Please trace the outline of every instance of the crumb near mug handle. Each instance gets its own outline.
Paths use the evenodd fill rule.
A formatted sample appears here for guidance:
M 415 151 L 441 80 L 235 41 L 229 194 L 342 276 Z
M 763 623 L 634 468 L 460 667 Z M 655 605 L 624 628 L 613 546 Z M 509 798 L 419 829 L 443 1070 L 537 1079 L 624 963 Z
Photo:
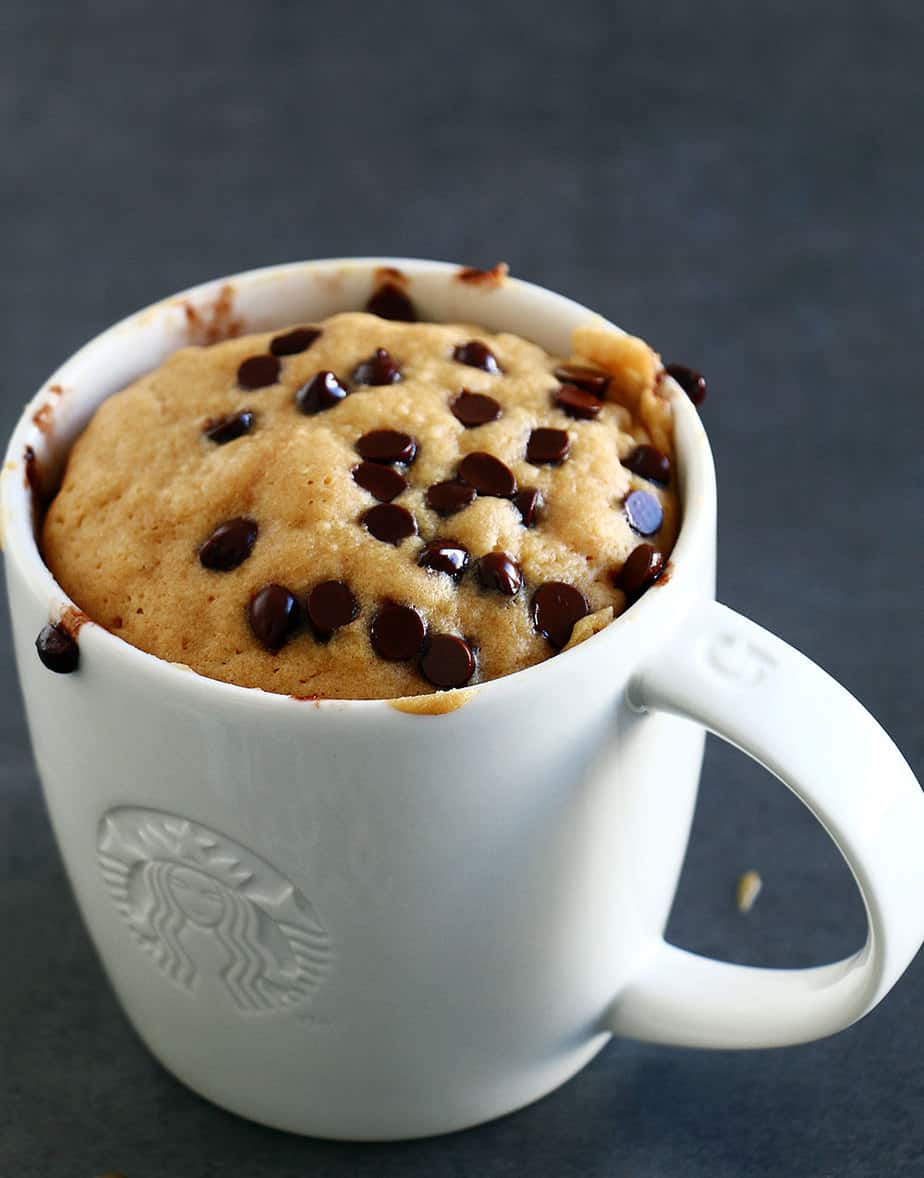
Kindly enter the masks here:
M 699 956 L 656 939 L 608 1013 L 608 1027 L 618 1034 L 661 1043 L 712 1048 L 762 1048 L 810 1041 L 839 1031 L 862 1017 L 882 999 L 911 962 L 924 936 L 924 794 L 904 758 L 879 724 L 848 692 L 811 661 L 768 632 L 722 605 L 711 602 L 699 604 L 680 630 L 629 683 L 629 702 L 638 712 L 661 711 L 696 721 L 761 763 L 800 798 L 832 837 L 854 875 L 868 915 L 867 943 L 852 956 L 830 965 L 801 969 L 769 969 L 739 966 Z

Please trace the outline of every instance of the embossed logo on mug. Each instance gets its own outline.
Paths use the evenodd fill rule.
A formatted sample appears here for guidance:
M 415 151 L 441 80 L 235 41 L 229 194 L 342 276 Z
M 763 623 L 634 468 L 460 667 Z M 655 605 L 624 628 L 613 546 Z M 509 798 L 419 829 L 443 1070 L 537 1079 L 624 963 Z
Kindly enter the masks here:
M 104 814 L 99 827 L 98 857 L 101 873 L 117 908 L 137 942 L 167 977 L 184 990 L 193 991 L 201 974 L 214 972 L 237 1011 L 245 1014 L 291 1010 L 304 1003 L 322 983 L 334 958 L 330 938 L 312 906 L 292 883 L 262 859 L 230 839 L 199 824 L 155 810 L 121 807 Z
M 749 640 L 730 632 L 715 634 L 707 650 L 707 658 L 714 672 L 731 683 L 742 686 L 753 687 L 761 683 L 777 664 L 771 655 Z

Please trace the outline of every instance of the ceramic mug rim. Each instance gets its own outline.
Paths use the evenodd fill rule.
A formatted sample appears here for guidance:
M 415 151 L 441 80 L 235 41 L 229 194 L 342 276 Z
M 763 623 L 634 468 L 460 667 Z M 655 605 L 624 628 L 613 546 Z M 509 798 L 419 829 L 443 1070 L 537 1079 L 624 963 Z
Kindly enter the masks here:
M 87 617 L 57 582 L 42 557 L 33 525 L 33 500 L 26 467 L 28 449 L 38 450 L 46 444 L 42 410 L 54 402 L 53 388 L 67 388 L 69 399 L 90 400 L 91 384 L 78 391 L 71 388 L 72 371 L 82 360 L 119 342 L 126 329 L 143 330 L 156 324 L 158 315 L 175 314 L 178 306 L 216 299 L 229 284 L 235 290 L 283 278 L 323 271 L 398 269 L 413 281 L 415 274 L 440 273 L 450 282 L 463 268 L 458 263 L 393 257 L 344 257 L 302 261 L 263 267 L 208 281 L 160 299 L 104 329 L 71 355 L 44 381 L 24 409 L 11 436 L 0 478 L 2 506 L 2 545 L 5 560 L 14 562 L 34 598 L 47 606 L 49 621 L 58 620 L 69 608 Z M 620 640 L 631 627 L 663 624 L 687 587 L 691 554 L 711 536 L 716 494 L 714 463 L 709 441 L 696 409 L 673 379 L 664 380 L 674 411 L 674 445 L 681 501 L 681 524 L 669 562 L 670 574 L 602 630 L 576 646 L 553 657 L 556 665 L 570 659 L 575 673 L 589 646 L 599 653 L 604 643 L 610 643 L 609 656 L 616 657 Z M 208 678 L 183 664 L 173 663 L 135 647 L 94 620 L 81 621 L 80 644 L 144 675 L 160 678 L 166 691 L 201 693 L 254 707 L 305 710 L 305 699 Z M 503 290 L 540 298 L 573 319 L 578 317 L 621 330 L 584 305 L 532 282 L 505 276 Z M 548 674 L 552 658 L 502 677 L 460 690 L 493 696 L 518 688 L 525 678 Z M 310 712 L 350 710 L 376 711 L 393 706 L 393 699 L 311 699 Z M 443 693 L 426 693 L 409 699 L 419 700 Z

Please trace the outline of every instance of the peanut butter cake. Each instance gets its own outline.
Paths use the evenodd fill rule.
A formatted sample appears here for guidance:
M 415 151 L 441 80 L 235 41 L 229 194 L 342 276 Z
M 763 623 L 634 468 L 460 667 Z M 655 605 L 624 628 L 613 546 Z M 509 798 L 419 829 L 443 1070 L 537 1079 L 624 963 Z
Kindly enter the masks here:
M 673 484 L 670 401 L 661 391 L 661 361 L 642 341 L 593 324 L 575 332 L 571 359 L 557 358 L 513 334 L 491 334 L 475 326 L 418 322 L 401 291 L 379 292 L 366 312 L 338 314 L 322 322 L 182 350 L 100 407 L 71 453 L 61 488 L 46 514 L 42 536 L 45 559 L 63 588 L 88 616 L 141 649 L 219 680 L 281 693 L 322 698 L 394 698 L 490 680 L 535 664 L 602 628 L 659 578 L 677 533 L 678 504 Z

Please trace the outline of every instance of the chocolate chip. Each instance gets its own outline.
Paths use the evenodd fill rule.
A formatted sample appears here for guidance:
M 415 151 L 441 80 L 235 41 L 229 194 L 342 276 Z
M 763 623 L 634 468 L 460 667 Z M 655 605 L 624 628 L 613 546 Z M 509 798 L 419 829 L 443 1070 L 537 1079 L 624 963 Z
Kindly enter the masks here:
M 401 380 L 401 370 L 385 348 L 378 348 L 371 356 L 357 365 L 353 373 L 353 379 L 356 384 L 370 386 L 380 386 L 395 383 Z
M 574 385 L 601 399 L 605 397 L 610 381 L 610 376 L 593 368 L 581 365 L 571 364 L 564 364 L 556 368 L 554 372 L 555 377 L 563 383 Z
M 543 502 L 541 494 L 537 489 L 529 488 L 517 492 L 513 497 L 512 502 L 520 514 L 523 525 L 528 528 L 532 527 L 536 521 L 538 512 Z
M 199 549 L 199 560 L 205 568 L 216 571 L 230 571 L 242 564 L 249 556 L 254 546 L 258 533 L 258 525 L 252 518 L 236 517 L 221 523 L 204 542 Z
M 495 356 L 483 342 L 478 340 L 472 340 L 464 344 L 456 346 L 453 352 L 453 359 L 458 362 L 494 374 L 501 372 L 500 366 Z
M 518 564 L 505 552 L 491 552 L 481 557 L 477 565 L 478 577 L 484 588 L 497 591 L 506 596 L 514 596 L 522 585 L 522 575 Z
M 349 390 L 345 387 L 335 373 L 328 370 L 321 370 L 295 392 L 295 400 L 298 410 L 307 415 L 313 415 L 332 408 L 339 404 L 348 394 Z
M 294 595 L 284 586 L 272 582 L 258 590 L 251 599 L 248 610 L 248 617 L 251 628 L 258 641 L 269 651 L 276 652 L 283 646 L 300 620 L 300 607 Z
M 442 516 L 446 516 L 456 513 L 471 504 L 476 499 L 476 492 L 475 488 L 457 481 L 449 480 L 432 485 L 428 490 L 426 497 L 428 506 Z
M 307 609 L 311 622 L 321 636 L 328 636 L 334 631 L 348 624 L 356 618 L 359 612 L 359 606 L 349 586 L 340 580 L 328 580 L 315 586 L 308 597 Z
M 215 420 L 210 419 L 203 430 L 205 437 L 219 445 L 223 445 L 248 433 L 252 428 L 255 418 L 254 412 L 247 410 L 243 410 L 237 413 L 231 414 Z
M 376 539 L 397 546 L 404 540 L 418 532 L 415 519 L 407 509 L 392 503 L 381 503 L 365 511 L 362 517 L 363 524 Z
M 420 663 L 422 673 L 431 684 L 441 689 L 448 689 L 462 687 L 470 680 L 475 670 L 475 657 L 471 647 L 464 639 L 449 634 L 437 634 L 430 637 Z
M 434 540 L 427 544 L 421 552 L 418 559 L 418 564 L 422 567 L 438 572 L 445 573 L 457 581 L 461 578 L 469 563 L 470 557 L 468 550 L 462 545 L 450 540 Z
M 240 364 L 237 374 L 237 383 L 242 389 L 252 390 L 272 385 L 277 382 L 280 369 L 280 361 L 275 356 L 268 354 L 249 357 Z
M 356 444 L 356 448 L 361 457 L 368 461 L 388 464 L 393 463 L 411 464 L 414 460 L 417 452 L 417 442 L 413 436 L 404 432 L 392 429 L 377 429 L 364 434 Z
M 484 394 L 474 393 L 464 389 L 451 403 L 450 407 L 453 414 L 466 428 L 472 428 L 498 419 L 501 415 L 501 405 L 493 398 Z
M 425 635 L 425 625 L 419 613 L 414 608 L 392 604 L 387 604 L 380 608 L 371 626 L 370 639 L 374 650 L 382 657 L 391 661 L 402 661 L 414 658 L 422 646 Z
M 388 466 L 373 462 L 365 461 L 352 468 L 352 476 L 355 482 L 381 502 L 389 503 L 407 488 L 407 481 L 401 473 Z
M 687 366 L 678 364 L 671 364 L 666 366 L 665 370 L 680 386 L 690 399 L 694 405 L 699 406 L 706 399 L 707 387 L 706 378 L 698 372 Z
M 322 333 L 321 329 L 313 327 L 298 327 L 272 338 L 269 347 L 270 352 L 276 356 L 287 356 L 301 353 L 305 351 L 319 338 Z
M 532 615 L 535 628 L 558 650 L 569 642 L 574 624 L 589 613 L 587 601 L 578 589 L 566 583 L 553 581 L 541 584 L 532 597 Z
M 665 485 L 670 481 L 671 467 L 670 458 L 655 447 L 647 444 L 643 444 L 636 447 L 627 457 L 622 460 L 622 465 L 640 477 Z
M 602 407 L 602 402 L 594 395 L 573 384 L 563 384 L 553 395 L 553 400 L 556 406 L 561 409 L 569 416 L 576 419 L 589 420 L 596 418 Z
M 366 311 L 386 320 L 409 322 L 416 322 L 417 316 L 414 305 L 402 289 L 394 283 L 388 282 L 378 288 L 369 299 L 366 305 Z
M 625 498 L 624 507 L 629 523 L 633 530 L 642 535 L 650 535 L 658 531 L 663 521 L 663 510 L 658 498 L 645 491 L 633 491 Z
M 35 642 L 36 649 L 40 660 L 47 669 L 59 674 L 66 674 L 76 671 L 79 663 L 79 649 L 77 641 L 59 624 L 47 624 L 41 630 Z
M 465 456 L 459 464 L 457 473 L 460 479 L 473 487 L 479 494 L 509 499 L 516 491 L 516 481 L 514 475 L 506 465 L 490 453 L 476 451 Z
M 639 545 L 630 553 L 618 575 L 613 578 L 616 585 L 623 590 L 631 602 L 637 599 L 663 572 L 664 562 L 662 553 L 649 544 L 644 543 Z
M 570 439 L 567 431 L 553 428 L 543 427 L 532 430 L 530 435 L 526 452 L 526 460 L 535 465 L 557 465 L 562 463 L 568 456 L 570 449 Z

